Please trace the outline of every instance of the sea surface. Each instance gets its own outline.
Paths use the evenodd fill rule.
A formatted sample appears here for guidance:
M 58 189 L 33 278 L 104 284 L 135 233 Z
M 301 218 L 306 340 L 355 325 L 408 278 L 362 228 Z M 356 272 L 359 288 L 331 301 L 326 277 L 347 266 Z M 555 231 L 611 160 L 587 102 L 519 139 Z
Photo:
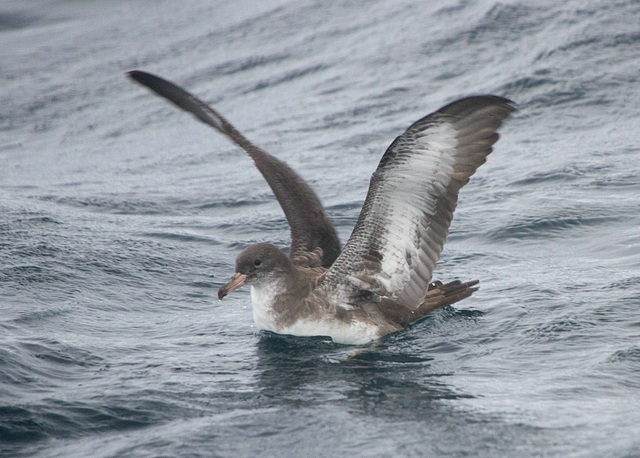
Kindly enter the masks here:
M 501 456 L 638 457 L 640 449 L 640 1 L 506 1 L 478 0 L 405 1 L 29 0 L 0 0 L 0 455 L 4 457 L 389 456 Z M 288 249 L 288 225 L 268 186 L 244 153 L 212 130 L 124 77 L 130 69 L 151 71 L 176 82 L 210 103 L 258 145 L 290 164 L 314 186 L 345 243 L 359 214 L 370 177 L 388 144 L 412 122 L 461 96 L 491 92 L 515 100 L 520 110 L 505 126 L 491 156 L 463 191 L 435 278 L 443 281 L 480 279 L 481 289 L 467 300 L 433 314 L 406 330 L 364 347 L 339 346 L 324 339 L 283 338 L 255 330 L 248 288 L 219 301 L 215 292 L 233 273 L 235 255 L 250 243 L 267 241 Z

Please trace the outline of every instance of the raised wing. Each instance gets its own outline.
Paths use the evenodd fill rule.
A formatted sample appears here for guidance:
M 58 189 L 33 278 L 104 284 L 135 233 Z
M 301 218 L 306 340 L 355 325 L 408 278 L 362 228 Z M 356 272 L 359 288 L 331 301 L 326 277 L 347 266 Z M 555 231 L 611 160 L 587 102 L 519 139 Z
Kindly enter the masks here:
M 131 78 L 167 99 L 180 108 L 191 113 L 198 119 L 226 136 L 237 145 L 246 151 L 270 186 L 281 206 L 289 223 L 291 232 L 291 257 L 303 256 L 307 252 L 312 252 L 318 248 L 322 248 L 322 266 L 329 267 L 340 254 L 340 244 L 335 230 L 324 210 L 318 197 L 305 181 L 284 162 L 272 156 L 253 144 L 222 116 L 202 101 L 178 86 L 157 76 L 144 72 L 135 70 L 127 73 Z
M 319 288 L 334 288 L 356 302 L 358 297 L 369 301 L 372 293 L 391 298 L 409 307 L 417 307 L 422 303 L 447 236 L 460 189 L 485 161 L 498 137 L 496 130 L 515 108 L 510 100 L 495 96 L 477 96 L 461 99 L 414 123 L 388 147 L 371 179 L 367 197 L 355 228 L 343 251 L 328 272 Z

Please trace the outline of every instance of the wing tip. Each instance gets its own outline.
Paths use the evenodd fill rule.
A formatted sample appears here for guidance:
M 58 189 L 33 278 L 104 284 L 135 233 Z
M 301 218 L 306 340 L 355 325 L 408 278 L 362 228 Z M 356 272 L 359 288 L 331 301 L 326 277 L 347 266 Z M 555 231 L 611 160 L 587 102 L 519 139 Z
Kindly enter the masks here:
M 125 71 L 125 75 L 130 78 L 136 81 L 137 82 L 142 83 L 150 77 L 154 77 L 154 75 L 150 74 L 150 73 L 139 70 L 131 70 L 126 72 Z
M 187 92 L 180 88 L 174 84 L 154 74 L 140 70 L 132 70 L 124 73 L 125 75 L 140 84 L 150 89 L 160 95 L 173 101 L 170 96 L 170 91 L 177 89 L 183 92 Z
M 478 94 L 464 97 L 456 100 L 442 107 L 438 112 L 444 114 L 458 117 L 462 117 L 475 111 L 485 109 L 491 107 L 499 108 L 500 110 L 504 110 L 504 114 L 500 118 L 504 119 L 514 112 L 518 111 L 517 103 L 510 99 L 505 97 L 491 94 Z

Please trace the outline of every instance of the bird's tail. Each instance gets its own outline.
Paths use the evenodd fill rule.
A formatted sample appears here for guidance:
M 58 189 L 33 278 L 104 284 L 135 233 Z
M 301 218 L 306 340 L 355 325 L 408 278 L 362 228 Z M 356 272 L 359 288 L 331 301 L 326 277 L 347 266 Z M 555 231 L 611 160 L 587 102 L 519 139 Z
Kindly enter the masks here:
M 479 289 L 476 285 L 480 282 L 476 280 L 464 282 L 457 280 L 446 284 L 438 281 L 431 283 L 423 302 L 418 309 L 422 317 L 437 309 L 453 304 L 470 296 Z

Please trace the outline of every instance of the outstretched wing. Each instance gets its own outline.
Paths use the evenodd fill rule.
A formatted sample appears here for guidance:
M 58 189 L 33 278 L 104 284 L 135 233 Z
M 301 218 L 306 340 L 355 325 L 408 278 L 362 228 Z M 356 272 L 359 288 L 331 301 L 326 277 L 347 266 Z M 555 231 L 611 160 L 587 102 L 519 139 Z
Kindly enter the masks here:
M 340 244 L 335 230 L 324 210 L 318 197 L 305 181 L 284 162 L 272 156 L 253 144 L 222 116 L 202 101 L 173 83 L 152 74 L 136 70 L 127 73 L 131 78 L 169 100 L 180 108 L 191 113 L 198 119 L 226 136 L 237 145 L 246 151 L 270 186 L 281 206 L 289 223 L 291 232 L 291 257 L 302 255 L 307 252 L 312 252 L 318 247 L 322 249 L 322 265 L 328 267 L 333 263 L 340 253 Z
M 422 303 L 447 236 L 460 190 L 485 160 L 498 138 L 497 129 L 515 108 L 510 100 L 495 96 L 476 96 L 458 100 L 423 118 L 413 124 L 388 147 L 371 179 L 368 194 L 354 230 L 341 254 L 327 273 L 319 288 L 333 289 L 357 303 L 357 296 L 369 301 L 372 293 L 391 298 L 406 306 L 417 307 Z

